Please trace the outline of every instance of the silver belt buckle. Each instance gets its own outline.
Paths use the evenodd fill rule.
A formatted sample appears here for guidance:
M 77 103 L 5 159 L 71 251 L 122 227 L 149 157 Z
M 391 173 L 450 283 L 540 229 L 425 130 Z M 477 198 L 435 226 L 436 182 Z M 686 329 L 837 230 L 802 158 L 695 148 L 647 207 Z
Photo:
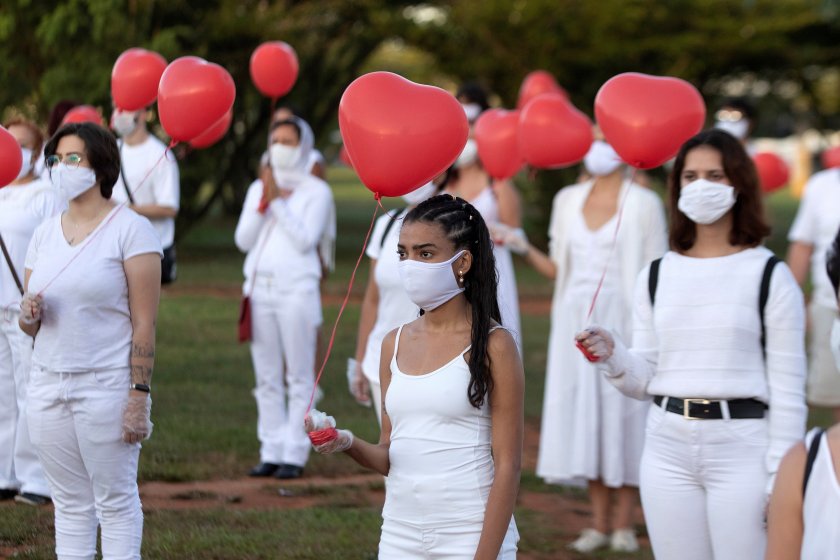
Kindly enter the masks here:
M 685 419 L 691 419 L 689 420 L 698 419 L 702 419 L 691 416 L 689 412 L 689 407 L 690 403 L 694 403 L 698 404 L 707 405 L 712 403 L 712 401 L 707 399 L 690 398 L 688 399 L 683 399 L 684 406 L 683 415 Z

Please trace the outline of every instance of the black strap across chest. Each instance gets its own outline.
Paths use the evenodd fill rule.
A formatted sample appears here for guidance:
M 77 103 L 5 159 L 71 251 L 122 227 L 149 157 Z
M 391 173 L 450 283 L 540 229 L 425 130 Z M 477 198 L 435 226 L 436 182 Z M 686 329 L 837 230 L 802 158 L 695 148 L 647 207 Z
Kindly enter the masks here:
M 2 252 L 7 263 L 15 283 L 21 295 L 24 295 L 24 291 L 22 283 L 12 262 L 12 260 L 4 241 L 1 234 L 0 237 L 0 249 Z

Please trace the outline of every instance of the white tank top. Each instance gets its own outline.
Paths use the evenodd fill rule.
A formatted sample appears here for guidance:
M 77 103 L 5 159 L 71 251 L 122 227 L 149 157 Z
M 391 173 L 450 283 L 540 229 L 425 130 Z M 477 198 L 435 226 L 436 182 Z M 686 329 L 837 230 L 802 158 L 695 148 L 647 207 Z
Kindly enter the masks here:
M 833 460 L 826 433 L 819 443 L 820 447 L 813 465 L 803 502 L 803 515 L 804 529 L 801 556 L 802 560 L 837 558 L 840 553 L 840 502 L 840 484 L 834 468 Z M 809 445 L 817 431 L 812 429 L 807 438 Z
M 386 499 L 383 511 L 383 518 L 428 528 L 483 522 L 488 497 L 494 476 L 494 466 L 491 454 L 491 421 L 489 404 L 486 398 L 482 408 L 476 408 L 468 401 L 468 388 L 471 376 L 464 354 L 470 350 L 469 346 L 445 365 L 430 373 L 415 375 L 404 374 L 396 363 L 402 326 L 396 336 L 394 354 L 390 365 L 392 377 L 385 398 L 386 409 L 392 424 L 389 454 L 390 470 L 386 482 Z

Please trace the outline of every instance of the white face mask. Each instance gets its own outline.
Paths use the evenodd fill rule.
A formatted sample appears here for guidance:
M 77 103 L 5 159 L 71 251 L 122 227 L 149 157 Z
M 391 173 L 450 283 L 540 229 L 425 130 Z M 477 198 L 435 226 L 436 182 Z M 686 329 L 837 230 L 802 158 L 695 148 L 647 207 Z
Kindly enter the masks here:
M 741 119 L 736 121 L 716 121 L 715 128 L 722 130 L 730 134 L 739 140 L 744 140 L 747 136 L 749 128 L 749 120 L 745 119 Z
M 612 173 L 621 166 L 622 160 L 611 146 L 604 141 L 596 140 L 592 144 L 583 161 L 585 167 L 589 174 L 596 176 L 604 176 Z
M 22 163 L 21 168 L 15 180 L 19 180 L 29 174 L 32 168 L 32 160 L 33 152 L 29 149 L 21 146 L 22 156 Z
M 466 115 L 467 120 L 471 123 L 475 121 L 481 113 L 482 109 L 480 105 L 476 103 L 468 103 L 462 105 Z
M 53 186 L 63 193 L 67 200 L 73 200 L 96 185 L 96 177 L 95 173 L 92 169 L 85 167 L 81 167 L 74 169 L 69 169 L 64 163 L 60 163 L 50 170 L 50 176 Z
M 464 254 L 464 249 L 445 262 L 437 263 L 429 263 L 406 259 L 399 262 L 399 271 L 403 286 L 410 299 L 420 308 L 426 311 L 431 311 L 442 305 L 464 291 L 464 288 L 459 286 L 451 265 Z
M 462 168 L 470 165 L 476 162 L 478 158 L 477 144 L 475 140 L 469 137 L 461 153 L 456 160 L 454 164 L 456 168 Z
M 300 148 L 297 146 L 289 146 L 277 143 L 273 143 L 269 149 L 269 160 L 272 168 L 278 170 L 289 170 L 293 168 L 297 162 L 300 154 Z
M 732 208 L 736 200 L 733 186 L 702 179 L 697 179 L 681 188 L 678 203 L 679 210 L 695 223 L 707 225 L 716 222 Z
M 837 368 L 840 369 L 840 318 L 836 318 L 835 317 L 830 336 L 830 344 L 831 348 Z
M 112 121 L 112 127 L 119 137 L 123 137 L 128 136 L 136 130 L 138 123 L 137 113 L 131 112 L 127 112 L 118 110 L 113 114 Z
M 401 196 L 403 199 L 409 206 L 415 206 L 426 200 L 432 196 L 437 192 L 438 188 L 433 182 L 429 182 L 414 190 Z

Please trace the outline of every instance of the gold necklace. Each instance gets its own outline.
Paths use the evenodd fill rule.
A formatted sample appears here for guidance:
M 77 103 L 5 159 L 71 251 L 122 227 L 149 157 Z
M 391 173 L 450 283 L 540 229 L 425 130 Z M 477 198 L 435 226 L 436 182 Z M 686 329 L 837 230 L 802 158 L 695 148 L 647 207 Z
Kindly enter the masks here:
M 80 226 L 88 226 L 94 223 L 100 218 L 103 213 L 103 209 L 100 209 L 93 217 L 79 224 L 69 218 L 69 211 L 65 216 L 67 220 L 73 228 L 73 235 L 67 240 L 71 246 L 75 245 Z M 95 226 L 89 229 L 81 235 L 78 239 L 79 243 L 88 236 L 95 228 Z

